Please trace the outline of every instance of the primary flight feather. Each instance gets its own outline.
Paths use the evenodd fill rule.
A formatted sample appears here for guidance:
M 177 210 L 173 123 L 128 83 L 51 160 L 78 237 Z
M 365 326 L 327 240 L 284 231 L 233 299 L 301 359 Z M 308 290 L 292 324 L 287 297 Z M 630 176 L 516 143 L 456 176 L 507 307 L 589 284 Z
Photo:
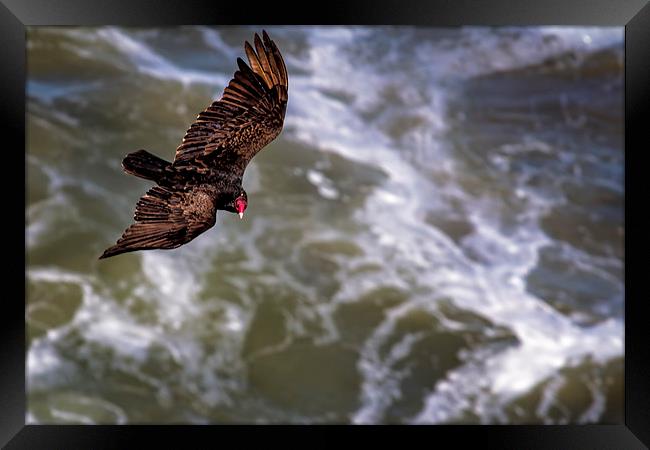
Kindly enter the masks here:
M 246 166 L 259 151 L 279 135 L 283 125 L 288 97 L 288 75 L 283 59 L 275 44 L 263 30 L 262 39 L 255 33 L 253 48 L 247 41 L 244 46 L 249 66 L 239 57 L 237 63 L 239 67 L 220 98 L 199 114 L 185 134 L 181 144 L 177 147 L 174 161 L 170 163 L 144 150 L 137 151 L 126 156 L 121 164 L 125 172 L 158 183 L 137 202 L 134 217 L 135 223 L 129 226 L 115 245 L 105 250 L 100 259 L 138 250 L 157 249 L 173 249 L 189 242 L 215 224 L 217 209 L 239 214 L 241 219 L 247 206 L 247 195 L 242 186 L 242 179 Z

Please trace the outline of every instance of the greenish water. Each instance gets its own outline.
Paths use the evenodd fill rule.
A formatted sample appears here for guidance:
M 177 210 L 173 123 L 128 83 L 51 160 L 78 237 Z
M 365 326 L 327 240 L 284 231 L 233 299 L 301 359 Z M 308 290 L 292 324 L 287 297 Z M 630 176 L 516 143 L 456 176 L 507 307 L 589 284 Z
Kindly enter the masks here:
M 27 199 L 27 353 L 28 423 L 621 423 L 623 415 L 623 197 L 622 28 L 438 29 L 415 28 L 266 27 L 284 54 L 290 77 L 288 112 L 283 133 L 254 159 L 243 178 L 250 202 L 244 220 L 220 211 L 215 227 L 180 249 L 132 253 L 101 261 L 96 260 L 131 221 L 135 203 L 151 184 L 121 172 L 120 161 L 129 152 L 143 148 L 169 160 L 194 116 L 222 92 L 256 27 L 93 28 L 32 28 L 28 30 Z

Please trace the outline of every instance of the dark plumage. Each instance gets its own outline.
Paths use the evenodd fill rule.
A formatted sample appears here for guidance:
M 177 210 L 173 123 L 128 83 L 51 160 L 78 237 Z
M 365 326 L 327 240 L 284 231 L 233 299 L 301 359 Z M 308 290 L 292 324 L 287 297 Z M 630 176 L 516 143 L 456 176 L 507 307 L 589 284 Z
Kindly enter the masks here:
M 99 259 L 137 250 L 176 248 L 192 240 L 215 224 L 217 210 L 224 210 L 242 215 L 247 205 L 247 195 L 242 186 L 242 179 L 246 166 L 253 157 L 279 134 L 282 129 L 288 96 L 288 77 L 283 58 L 274 43 L 263 30 L 263 40 L 255 33 L 254 48 L 246 41 L 245 48 L 250 67 L 240 58 L 236 59 L 239 67 L 220 98 L 198 115 L 196 120 L 189 128 L 176 152 L 174 161 L 170 163 L 144 150 L 137 151 L 126 156 L 121 164 L 125 172 L 158 183 L 137 202 L 134 216 L 135 223 L 126 230 L 116 244 L 105 251 Z

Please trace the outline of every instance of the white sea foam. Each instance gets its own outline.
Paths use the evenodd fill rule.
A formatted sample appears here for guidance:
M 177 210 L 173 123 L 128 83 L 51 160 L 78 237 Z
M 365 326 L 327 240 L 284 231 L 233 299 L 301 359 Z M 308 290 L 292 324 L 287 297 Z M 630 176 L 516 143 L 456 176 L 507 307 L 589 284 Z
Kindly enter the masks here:
M 98 30 L 97 35 L 102 39 L 114 46 L 121 52 L 129 57 L 134 64 L 137 70 L 157 78 L 174 80 L 186 85 L 193 83 L 201 83 L 220 86 L 227 84 L 229 76 L 180 68 L 161 55 L 157 53 L 149 46 L 145 43 L 130 36 L 125 32 L 119 29 L 111 27 L 106 27 Z
M 537 262 L 537 252 L 549 240 L 538 228 L 537 219 L 546 209 L 542 207 L 514 234 L 506 234 L 493 224 L 489 209 L 473 208 L 472 220 L 477 230 L 468 243 L 478 250 L 485 249 L 486 265 L 469 260 L 452 242 L 421 223 L 420 212 L 440 188 L 419 176 L 415 168 L 405 161 L 387 137 L 362 121 L 359 112 L 381 102 L 377 95 L 393 83 L 403 86 L 402 73 L 376 77 L 341 57 L 348 43 L 354 39 L 363 40 L 365 33 L 357 36 L 351 31 L 341 33 L 328 29 L 311 32 L 311 58 L 304 63 L 311 69 L 309 79 L 294 77 L 293 89 L 288 121 L 296 128 L 295 138 L 359 161 L 377 166 L 388 172 L 390 179 L 385 186 L 371 195 L 358 218 L 372 217 L 372 230 L 391 255 L 381 255 L 382 247 L 364 246 L 364 250 L 401 267 L 415 266 L 422 270 L 416 277 L 417 285 L 428 286 L 442 296 L 446 292 L 459 305 L 511 330 L 519 340 L 519 345 L 491 357 L 482 367 L 462 366 L 438 385 L 447 387 L 444 391 L 436 390 L 427 398 L 424 408 L 413 420 L 419 424 L 450 420 L 462 413 L 462 406 L 471 407 L 471 401 L 457 402 L 458 398 L 449 399 L 449 387 L 472 398 L 476 408 L 488 400 L 480 397 L 484 391 L 467 392 L 467 386 L 478 386 L 474 379 L 480 374 L 488 381 L 487 395 L 498 398 L 498 403 L 502 404 L 522 394 L 563 367 L 588 356 L 604 361 L 622 354 L 622 321 L 614 319 L 587 329 L 578 326 L 542 301 L 525 292 L 525 277 Z M 391 368 L 394 361 L 380 357 L 377 349 L 390 334 L 397 318 L 406 311 L 424 306 L 414 297 L 389 316 L 367 341 L 358 368 L 363 375 L 362 398 L 363 405 L 353 416 L 353 422 L 364 423 L 379 421 L 396 396 L 396 383 L 399 377 Z M 480 68 L 464 72 L 476 75 L 477 71 L 497 70 L 530 63 L 547 55 L 543 52 L 531 56 L 526 35 L 508 54 L 496 55 L 490 50 L 490 61 L 481 61 Z M 430 102 L 424 115 L 433 133 L 444 133 L 444 102 Z M 567 49 L 576 47 L 576 32 L 554 28 L 542 31 L 548 35 L 556 35 Z M 620 38 L 620 30 L 612 30 L 585 41 L 584 45 L 608 45 Z M 324 95 L 323 89 L 342 89 L 355 99 L 350 108 Z M 480 30 L 468 30 L 467 34 L 478 52 L 494 45 Z M 428 67 L 430 44 L 426 43 L 414 50 L 420 67 Z M 434 69 L 433 78 L 457 68 L 457 62 L 445 61 Z M 442 98 L 434 84 L 423 97 Z M 452 267 L 448 274 L 440 270 L 441 264 Z M 400 205 L 398 215 L 390 212 L 396 205 Z
M 235 50 L 225 42 L 218 31 L 212 28 L 208 27 L 200 27 L 199 29 L 203 37 L 204 42 L 209 46 L 214 49 L 227 56 L 229 60 L 234 60 L 239 56 Z

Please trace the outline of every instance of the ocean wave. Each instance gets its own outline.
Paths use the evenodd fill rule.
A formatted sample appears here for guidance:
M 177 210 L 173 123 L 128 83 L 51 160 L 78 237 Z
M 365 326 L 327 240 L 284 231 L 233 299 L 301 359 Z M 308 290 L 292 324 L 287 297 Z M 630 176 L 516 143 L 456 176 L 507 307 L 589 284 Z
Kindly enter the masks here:
M 615 255 L 598 255 L 568 238 L 560 240 L 543 221 L 570 197 L 560 188 L 535 186 L 531 179 L 563 172 L 568 180 L 578 180 L 568 170 L 581 161 L 573 148 L 562 148 L 541 133 L 510 137 L 502 144 L 463 148 L 454 136 L 463 123 L 454 111 L 469 79 L 534 65 L 568 51 L 587 55 L 622 43 L 622 29 L 564 27 L 434 30 L 406 27 L 284 27 L 267 29 L 281 48 L 296 48 L 285 55 L 290 71 L 290 96 L 285 128 L 280 140 L 253 161 L 244 182 L 251 198 L 250 218 L 241 222 L 219 212 L 218 227 L 178 250 L 143 252 L 101 265 L 87 263 L 87 274 L 56 266 L 29 266 L 28 279 L 35 283 L 73 283 L 81 289 L 83 300 L 70 321 L 32 339 L 28 359 L 28 375 L 34 395 L 68 387 L 71 372 L 88 365 L 75 379 L 106 377 L 134 391 L 155 397 L 157 414 L 183 421 L 235 420 L 346 421 L 361 423 L 509 422 L 509 406 L 543 385 L 537 420 L 548 420 L 552 403 L 570 377 L 557 374 L 584 366 L 586 360 L 602 366 L 623 356 L 623 320 L 616 307 L 623 302 L 622 290 L 613 289 L 596 319 L 588 306 L 572 305 L 591 320 L 565 313 L 531 286 L 531 274 L 547 260 L 547 250 L 614 287 L 621 279 L 622 260 Z M 94 202 L 127 218 L 128 201 L 114 200 L 110 187 L 53 159 L 30 156 L 47 179 L 44 197 L 28 206 L 27 249 L 32 253 L 55 243 L 70 230 L 60 225 L 67 219 L 82 223 L 90 207 L 69 191 L 87 191 Z M 231 78 L 234 67 L 214 74 L 197 65 L 186 68 L 161 49 L 160 32 L 108 27 L 69 33 L 80 49 L 102 43 L 144 77 L 180 83 L 189 91 L 195 83 L 219 89 Z M 276 391 L 282 371 L 268 361 L 292 361 L 306 349 L 335 361 L 350 361 L 346 355 L 354 348 L 352 367 L 341 368 L 351 401 L 313 391 L 315 404 L 329 405 L 335 411 L 317 411 Z M 201 44 L 231 60 L 244 51 L 229 44 L 226 31 L 200 26 Z M 106 403 L 92 418 L 127 423 L 144 411 L 130 412 L 108 393 Z M 27 83 L 30 96 L 51 106 L 71 93 L 41 80 Z M 597 374 L 590 374 L 593 403 L 576 421 L 596 422 L 606 409 Z M 623 184 L 605 163 L 597 182 L 621 194 Z M 51 422 L 88 421 L 73 408 L 49 411 Z M 75 91 L 109 89 L 110 85 L 97 81 Z M 331 389 L 331 383 L 314 375 L 313 386 Z M 69 114 L 83 114 L 84 108 L 72 99 Z M 52 134 L 61 133 L 66 124 L 51 123 Z M 574 139 L 586 139 L 576 121 Z M 529 114 L 513 99 L 518 114 Z M 99 236 L 109 239 L 105 223 Z M 80 53 L 79 58 L 106 58 Z M 171 412 L 175 400 L 184 406 Z M 31 421 L 42 421 L 30 410 Z

